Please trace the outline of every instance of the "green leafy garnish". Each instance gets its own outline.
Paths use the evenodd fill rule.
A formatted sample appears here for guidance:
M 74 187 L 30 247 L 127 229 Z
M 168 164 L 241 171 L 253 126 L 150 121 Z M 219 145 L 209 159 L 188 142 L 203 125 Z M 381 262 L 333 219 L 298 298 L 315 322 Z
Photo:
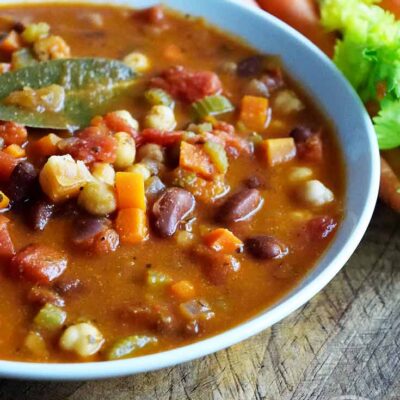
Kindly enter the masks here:
M 65 129 L 73 130 L 88 125 L 93 116 L 105 113 L 110 108 L 110 104 L 119 96 L 124 95 L 127 89 L 132 85 L 135 74 L 130 68 L 118 61 L 95 58 L 84 58 L 82 59 L 66 59 L 43 62 L 0 75 L 0 120 L 13 121 L 28 126 L 38 128 Z M 23 90 L 24 88 L 39 89 L 50 87 L 52 85 L 59 85 L 65 89 L 65 101 L 62 110 L 56 112 L 40 109 L 34 110 L 17 105 L 7 104 L 6 99 L 11 93 Z
M 378 0 L 321 0 L 321 16 L 323 25 L 329 30 L 338 31 L 343 35 L 336 45 L 334 59 L 336 64 L 357 91 L 364 102 L 371 101 L 380 105 L 381 109 L 378 115 L 373 118 L 380 148 L 387 149 L 398 147 L 400 142 L 400 22 L 395 19 L 394 15 L 375 4 Z

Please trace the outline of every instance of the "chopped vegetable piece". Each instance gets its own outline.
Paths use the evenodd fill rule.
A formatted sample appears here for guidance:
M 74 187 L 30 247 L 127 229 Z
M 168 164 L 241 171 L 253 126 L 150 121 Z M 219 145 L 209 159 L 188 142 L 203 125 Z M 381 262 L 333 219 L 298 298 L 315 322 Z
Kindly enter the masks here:
M 137 52 L 133 52 L 124 57 L 123 62 L 134 71 L 137 72 L 141 73 L 145 72 L 151 68 L 151 64 L 149 59 L 145 54 Z
M 13 122 L 4 122 L 0 124 L 0 137 L 3 138 L 5 145 L 9 145 L 13 144 L 22 145 L 27 141 L 28 137 L 28 133 L 25 127 L 17 123 Z
M 204 243 L 215 251 L 224 253 L 229 254 L 233 253 L 239 250 L 243 247 L 243 242 L 235 236 L 232 232 L 227 229 L 223 228 L 219 228 L 210 232 L 203 237 Z
M 170 132 L 164 131 L 157 129 L 147 128 L 141 132 L 139 137 L 140 143 L 148 143 L 157 144 L 161 145 L 166 146 L 172 145 L 178 142 L 182 139 L 183 131 L 174 131 Z
M 263 154 L 269 166 L 273 166 L 290 161 L 296 156 L 296 146 L 293 138 L 278 138 L 276 139 L 267 139 L 262 142 L 260 146 Z
M 82 357 L 88 357 L 98 352 L 104 343 L 104 338 L 100 331 L 91 323 L 82 322 L 67 328 L 62 335 L 59 342 L 60 347 L 64 350 L 71 351 Z
M 36 59 L 32 50 L 28 48 L 23 48 L 21 49 L 16 51 L 12 53 L 11 61 L 11 65 L 13 70 L 17 70 L 23 68 L 34 65 L 34 64 L 38 63 L 37 59 Z
M 29 281 L 42 284 L 48 284 L 63 274 L 63 273 L 67 267 L 67 259 L 63 254 L 56 250 L 45 245 L 31 244 L 22 249 L 12 258 L 10 267 L 11 271 L 14 276 L 21 277 Z
M 7 53 L 12 53 L 17 50 L 21 47 L 21 39 L 19 34 L 14 30 L 12 30 L 3 38 L 0 41 L 0 51 Z
M 49 331 L 54 331 L 60 329 L 63 325 L 67 317 L 67 313 L 60 308 L 52 304 L 48 303 L 41 308 L 39 312 L 34 319 L 34 323 L 38 328 Z
M 137 208 L 142 210 L 146 210 L 146 204 L 144 184 L 144 179 L 142 174 L 135 172 L 116 172 L 116 183 L 117 203 L 119 209 L 133 209 Z
M 112 165 L 111 165 L 107 163 L 95 163 L 92 167 L 91 172 L 94 178 L 107 184 L 113 186 L 115 183 L 115 171 Z
M 151 108 L 150 112 L 146 115 L 145 120 L 145 128 L 156 129 L 163 131 L 173 131 L 176 126 L 176 121 L 175 117 L 174 112 L 170 107 L 163 105 L 156 105 Z
M 33 151 L 39 155 L 40 156 L 46 157 L 54 155 L 56 155 L 59 153 L 59 149 L 57 145 L 62 139 L 58 136 L 52 133 L 49 134 L 36 141 L 33 145 Z
M 151 269 L 147 271 L 147 285 L 152 288 L 158 289 L 163 287 L 172 282 L 172 278 L 166 274 L 162 272 L 158 271 L 155 271 Z
M 180 167 L 193 172 L 206 179 L 210 179 L 211 180 L 216 173 L 215 167 L 211 161 L 210 156 L 206 153 L 201 145 L 193 145 L 186 142 L 182 141 L 180 148 L 180 156 L 179 163 Z
M 100 216 L 104 216 L 113 213 L 116 209 L 116 198 L 113 187 L 103 182 L 99 181 L 94 181 L 86 184 L 80 192 L 78 198 L 78 205 L 80 206 L 88 212 L 93 215 Z
M 37 23 L 33 23 L 28 25 L 24 30 L 21 35 L 24 41 L 28 43 L 33 43 L 38 40 L 40 39 L 48 36 L 50 31 L 50 27 L 47 23 L 41 22 Z
M 171 285 L 171 293 L 180 300 L 182 301 L 186 301 L 193 298 L 196 295 L 194 286 L 191 282 L 186 280 L 182 280 Z
M 212 96 L 208 96 L 203 98 L 192 104 L 193 110 L 195 114 L 198 118 L 202 119 L 208 116 L 214 116 L 230 112 L 234 110 L 232 103 L 224 96 L 220 95 L 214 95 Z
M 146 215 L 143 209 L 135 208 L 127 208 L 119 210 L 115 225 L 118 233 L 120 237 L 122 243 L 131 244 L 137 244 L 147 240 L 148 236 L 148 231 L 147 220 Z
M 36 54 L 41 61 L 45 61 L 52 60 L 69 58 L 71 53 L 70 48 L 63 38 L 55 35 L 52 35 L 47 37 L 43 37 L 35 41 L 33 48 Z
M 179 307 L 181 314 L 186 318 L 190 320 L 198 320 L 202 321 L 211 319 L 216 315 L 211 309 L 209 305 L 206 301 L 202 300 L 191 300 L 181 304 Z
M 7 182 L 10 177 L 13 171 L 16 166 L 16 165 L 21 161 L 17 159 L 8 154 L 3 151 L 0 151 L 0 181 L 3 182 Z
M 262 97 L 248 96 L 244 96 L 242 100 L 241 106 L 240 121 L 249 129 L 254 131 L 259 132 L 264 130 L 266 126 L 268 115 L 269 103 L 268 99 Z
M 26 156 L 26 154 L 25 149 L 24 149 L 20 146 L 16 144 L 12 144 L 8 146 L 3 150 L 3 151 L 8 154 L 15 158 L 22 158 Z
M 82 188 L 89 182 L 93 181 L 93 178 L 85 165 L 82 161 L 76 161 L 69 155 L 63 156 L 51 156 L 41 170 L 39 178 L 40 184 L 43 191 L 53 202 L 61 202 L 77 196 Z
M 229 164 L 226 152 L 223 146 L 218 143 L 210 141 L 207 141 L 204 145 L 204 150 L 209 156 L 212 162 L 216 167 L 219 173 L 224 174 L 227 172 Z
M 135 352 L 151 344 L 157 343 L 157 338 L 148 336 L 143 336 L 133 335 L 135 336 L 130 336 L 120 340 L 113 344 L 113 345 L 107 353 L 107 360 L 113 360 L 120 359 L 128 356 L 132 356 Z
M 39 332 L 31 331 L 30 331 L 26 337 L 24 343 L 24 348 L 28 350 L 32 354 L 37 357 L 40 357 L 46 359 L 48 356 L 48 352 L 45 341 L 41 334 Z
M 169 107 L 173 109 L 175 105 L 175 102 L 167 92 L 161 89 L 157 88 L 151 88 L 145 92 L 145 97 L 148 102 L 152 105 L 163 105 Z
M 3 215 L 0 215 L 0 259 L 5 260 L 10 260 L 11 258 L 15 253 L 15 251 L 14 246 L 9 233 L 8 228 L 9 219 Z
M 8 208 L 10 201 L 8 197 L 1 191 L 0 192 L 0 210 L 4 210 L 4 209 Z

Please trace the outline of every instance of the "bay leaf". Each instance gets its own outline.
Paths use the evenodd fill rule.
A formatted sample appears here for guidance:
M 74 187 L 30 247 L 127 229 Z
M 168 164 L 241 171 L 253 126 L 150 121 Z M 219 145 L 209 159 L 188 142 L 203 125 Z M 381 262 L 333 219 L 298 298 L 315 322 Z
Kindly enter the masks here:
M 96 58 L 78 58 L 74 59 L 62 59 L 43 62 L 0 75 L 0 120 L 13 121 L 31 127 L 39 128 L 62 129 L 74 130 L 88 125 L 92 117 L 107 112 L 109 104 L 114 103 L 118 96 L 124 96 L 134 83 L 135 73 L 127 66 L 119 61 Z M 22 90 L 25 86 L 37 90 L 54 84 L 64 87 L 66 96 L 63 110 L 56 112 L 31 110 L 20 106 L 5 104 L 4 100 L 13 92 Z

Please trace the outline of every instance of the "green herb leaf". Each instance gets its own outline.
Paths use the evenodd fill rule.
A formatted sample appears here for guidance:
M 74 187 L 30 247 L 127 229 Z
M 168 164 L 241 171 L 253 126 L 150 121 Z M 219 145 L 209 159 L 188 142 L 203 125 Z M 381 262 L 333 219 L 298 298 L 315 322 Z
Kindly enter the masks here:
M 386 100 L 381 103 L 381 110 L 378 115 L 378 116 L 374 118 L 375 128 L 377 134 L 379 146 L 383 150 L 387 149 L 391 149 L 400 146 L 400 101 L 392 101 Z
M 132 85 L 135 74 L 132 69 L 118 61 L 95 58 L 84 58 L 82 59 L 66 59 L 44 62 L 0 75 L 0 120 L 14 121 L 30 127 L 74 130 L 87 125 L 93 116 L 105 113 L 116 98 L 125 95 L 127 90 Z M 54 84 L 62 86 L 65 90 L 65 101 L 63 109 L 58 112 L 53 112 L 40 110 L 36 111 L 19 106 L 5 104 L 4 100 L 13 92 L 22 90 L 25 86 L 37 90 Z

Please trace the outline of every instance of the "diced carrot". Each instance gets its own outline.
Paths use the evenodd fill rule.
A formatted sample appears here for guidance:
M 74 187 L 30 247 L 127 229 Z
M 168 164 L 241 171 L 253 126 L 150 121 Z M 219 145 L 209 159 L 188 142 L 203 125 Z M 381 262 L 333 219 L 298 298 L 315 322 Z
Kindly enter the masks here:
M 193 298 L 195 295 L 195 289 L 193 285 L 190 281 L 184 280 L 182 280 L 172 284 L 171 289 L 171 293 L 180 300 L 184 301 Z
M 126 209 L 137 208 L 142 210 L 146 210 L 146 204 L 144 184 L 144 179 L 142 174 L 135 172 L 116 172 L 116 183 L 117 203 L 119 209 Z
M 268 99 L 263 97 L 249 96 L 245 96 L 242 98 L 241 107 L 240 120 L 247 128 L 258 132 L 263 130 L 266 125 L 268 114 L 269 103 Z
M 0 151 L 0 181 L 3 182 L 7 181 L 9 179 L 12 172 L 16 166 L 16 165 L 21 161 L 11 156 L 3 151 Z
M 223 228 L 219 228 L 210 232 L 204 236 L 203 240 L 206 245 L 216 251 L 228 254 L 234 253 L 236 250 L 241 248 L 243 244 L 241 240 L 235 236 L 232 232 L 227 229 Z
M 40 156 L 46 157 L 58 154 L 59 152 L 59 148 L 58 150 L 57 144 L 61 139 L 60 137 L 52 133 L 49 134 L 36 141 L 33 145 L 33 151 L 39 155 Z
M 119 210 L 115 225 L 117 231 L 120 236 L 121 243 L 131 244 L 135 244 L 140 243 L 146 240 L 148 236 L 148 231 L 146 215 L 144 210 L 140 208 L 127 208 Z
M 261 142 L 260 148 L 269 166 L 274 166 L 278 164 L 284 163 L 293 159 L 296 155 L 296 146 L 293 138 L 278 138 L 274 139 L 267 139 Z
M 20 48 L 21 48 L 21 38 L 19 34 L 15 31 L 13 30 L 8 33 L 6 37 L 1 40 L 0 45 L 0 51 L 2 51 L 6 53 L 12 53 Z
M 16 144 L 12 144 L 8 146 L 3 150 L 3 151 L 11 156 L 15 158 L 22 158 L 26 156 L 26 154 L 25 149 L 20 146 Z
M 171 43 L 164 48 L 164 57 L 169 60 L 177 62 L 182 61 L 185 59 L 185 55 L 180 47 L 173 43 Z
M 10 202 L 9 198 L 1 191 L 0 192 L 0 209 L 3 210 L 8 207 L 8 206 Z
M 193 145 L 186 142 L 182 140 L 180 150 L 180 167 L 194 172 L 203 178 L 211 180 L 216 173 L 216 170 L 209 156 L 203 149 L 201 145 Z

